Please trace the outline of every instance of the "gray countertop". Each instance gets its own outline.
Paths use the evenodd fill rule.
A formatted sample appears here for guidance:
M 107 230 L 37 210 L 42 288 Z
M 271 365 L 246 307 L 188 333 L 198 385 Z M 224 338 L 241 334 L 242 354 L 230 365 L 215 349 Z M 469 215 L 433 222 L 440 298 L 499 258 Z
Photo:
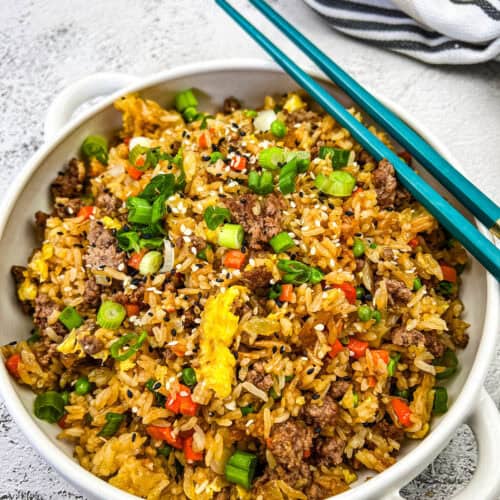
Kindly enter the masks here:
M 41 0 L 0 0 L 0 159 L 0 193 L 7 189 L 12 179 L 43 142 L 43 118 L 49 103 L 68 84 L 86 75 L 100 71 L 118 71 L 144 75 L 189 62 L 230 57 L 266 57 L 260 49 L 250 40 L 208 0 L 108 0 L 104 2 Z M 408 110 L 441 139 L 462 162 L 469 178 L 494 199 L 500 200 L 500 139 L 500 62 L 471 67 L 430 67 L 398 55 L 375 49 L 333 32 L 299 0 L 274 0 L 273 4 L 286 13 L 287 17 L 364 84 L 389 97 Z M 83 497 L 57 474 L 30 446 L 0 401 L 0 499 L 74 499 Z M 402 491 L 408 499 L 446 499 L 468 482 L 475 467 L 476 445 L 468 428 L 463 426 L 435 462 Z M 234 2 L 300 62 L 306 58 L 288 43 L 242 0 Z M 485 386 L 498 405 L 500 401 L 500 352 L 498 349 Z

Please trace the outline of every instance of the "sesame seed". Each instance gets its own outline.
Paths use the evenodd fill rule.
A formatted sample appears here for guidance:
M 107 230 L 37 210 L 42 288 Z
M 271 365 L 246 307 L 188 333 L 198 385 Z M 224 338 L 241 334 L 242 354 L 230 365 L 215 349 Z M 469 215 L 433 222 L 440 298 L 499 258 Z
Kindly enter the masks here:
M 305 372 L 310 375 L 311 374 L 314 372 L 314 368 L 312 367 L 310 368 Z
M 316 400 L 320 398 L 320 394 L 316 393 L 315 393 L 311 396 L 313 400 Z
M 320 323 L 319 323 L 315 325 L 314 328 L 317 331 L 323 331 L 325 328 L 324 324 Z

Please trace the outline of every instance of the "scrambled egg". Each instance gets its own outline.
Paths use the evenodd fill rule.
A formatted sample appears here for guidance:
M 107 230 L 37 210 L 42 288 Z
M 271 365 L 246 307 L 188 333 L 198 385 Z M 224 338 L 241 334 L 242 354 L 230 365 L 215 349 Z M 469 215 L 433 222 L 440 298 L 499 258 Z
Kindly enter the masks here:
M 234 286 L 229 288 L 224 292 L 208 299 L 201 318 L 200 361 L 200 367 L 197 371 L 198 380 L 205 382 L 206 386 L 214 391 L 219 398 L 226 398 L 231 392 L 231 384 L 234 376 L 236 361 L 229 348 L 236 334 L 238 327 L 239 318 L 230 311 L 233 303 L 246 288 L 238 286 Z
M 35 253 L 29 266 L 33 271 L 36 275 L 38 275 L 41 282 L 48 280 L 48 266 L 47 262 L 54 254 L 54 250 L 53 246 L 49 243 L 45 243 L 40 250 Z
M 58 351 L 64 354 L 77 354 L 81 358 L 85 356 L 83 349 L 77 338 L 77 334 L 76 330 L 72 330 L 67 336 L 57 347 L 57 351 Z
M 100 220 L 107 229 L 113 229 L 120 230 L 122 226 L 118 219 L 115 219 L 108 216 L 105 216 Z
M 291 113 L 305 107 L 307 105 L 306 104 L 301 98 L 298 94 L 292 93 L 288 98 L 283 106 L 284 109 L 290 113 Z

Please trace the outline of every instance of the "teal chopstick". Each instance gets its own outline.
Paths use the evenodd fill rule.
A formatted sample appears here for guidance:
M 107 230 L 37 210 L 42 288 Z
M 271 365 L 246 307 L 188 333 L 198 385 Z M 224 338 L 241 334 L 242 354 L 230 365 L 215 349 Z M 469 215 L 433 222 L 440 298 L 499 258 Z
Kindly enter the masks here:
M 249 0 L 259 11 L 292 41 L 334 82 L 343 90 L 408 151 L 482 223 L 496 235 L 500 238 L 500 207 L 489 198 L 458 171 L 452 165 L 427 143 L 412 129 L 387 108 L 347 73 L 263 0 Z
M 485 237 L 459 212 L 454 208 L 392 151 L 359 122 L 337 101 L 321 86 L 298 66 L 248 21 L 225 0 L 215 0 L 218 5 L 258 43 L 276 62 L 330 114 L 343 126 L 350 131 L 353 137 L 369 152 L 378 160 L 386 158 L 392 163 L 398 174 L 399 179 L 403 186 L 409 190 L 417 200 L 429 210 L 449 232 L 467 248 L 496 279 L 500 281 L 500 251 Z

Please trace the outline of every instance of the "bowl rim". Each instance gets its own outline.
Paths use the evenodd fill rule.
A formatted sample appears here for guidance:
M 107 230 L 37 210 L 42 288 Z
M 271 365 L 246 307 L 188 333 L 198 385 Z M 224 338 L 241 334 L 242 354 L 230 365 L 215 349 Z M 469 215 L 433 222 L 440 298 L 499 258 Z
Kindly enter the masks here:
M 398 489 L 404 485 L 429 463 L 449 441 L 452 433 L 473 411 L 495 349 L 496 341 L 496 328 L 499 323 L 500 286 L 490 274 L 486 273 L 486 294 L 485 314 L 481 338 L 470 372 L 453 405 L 437 426 L 409 453 L 383 472 L 378 474 L 368 481 L 335 497 L 344 500 L 360 499 Z M 214 73 L 228 71 L 284 72 L 279 66 L 267 60 L 243 58 L 236 58 L 192 63 L 170 69 L 142 78 L 137 82 L 110 95 L 91 107 L 65 126 L 53 138 L 49 138 L 29 160 L 6 192 L 0 213 L 0 238 L 19 196 L 33 174 L 41 165 L 47 156 L 79 127 L 85 122 L 108 107 L 120 96 L 129 92 L 139 92 L 180 77 L 194 77 L 199 73 Z M 32 414 L 26 409 L 14 389 L 14 383 L 8 375 L 3 363 L 0 363 L 0 394 L 14 420 L 33 447 L 67 480 L 79 490 L 96 498 L 133 500 L 139 498 L 113 486 L 89 472 L 68 456 L 44 433 Z M 435 135 L 428 131 L 408 112 L 392 101 L 370 90 L 382 102 L 399 116 L 447 159 L 461 170 L 460 164 Z M 316 70 L 306 67 L 308 73 L 324 82 L 332 83 Z M 475 221 L 476 225 L 482 233 L 491 239 L 489 232 Z

